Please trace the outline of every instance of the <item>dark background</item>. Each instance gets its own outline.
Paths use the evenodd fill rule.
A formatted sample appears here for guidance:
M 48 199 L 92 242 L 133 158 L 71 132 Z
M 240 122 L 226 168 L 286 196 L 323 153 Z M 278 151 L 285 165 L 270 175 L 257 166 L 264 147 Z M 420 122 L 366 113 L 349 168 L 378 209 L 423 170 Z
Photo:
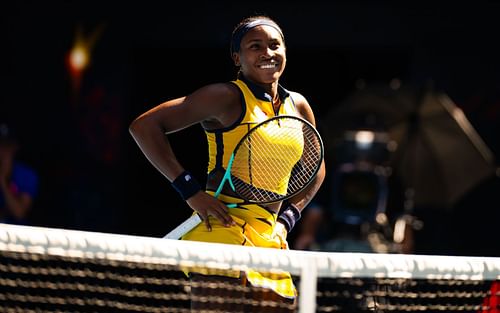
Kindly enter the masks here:
M 286 36 L 288 65 L 281 84 L 305 95 L 315 110 L 320 128 L 323 116 L 354 91 L 357 81 L 389 83 L 390 79 L 399 78 L 404 85 L 433 83 L 434 88 L 444 91 L 461 108 L 496 157 L 500 154 L 499 130 L 500 122 L 500 44 L 498 40 L 500 3 L 493 1 L 472 1 L 458 4 L 422 2 L 356 1 L 310 1 L 212 1 L 201 4 L 193 2 L 139 1 L 130 3 L 114 1 L 14 1 L 0 4 L 0 68 L 0 119 L 8 120 L 15 125 L 22 144 L 20 158 L 32 165 L 41 177 L 41 189 L 30 219 L 33 225 L 146 236 L 161 237 L 186 218 L 191 212 L 161 175 L 149 164 L 128 133 L 128 125 L 137 115 L 170 98 L 185 95 L 206 84 L 234 79 L 236 71 L 229 57 L 229 38 L 234 25 L 244 17 L 255 14 L 271 15 L 282 27 Z M 498 178 L 491 178 L 467 194 L 451 212 L 425 212 L 426 226 L 420 234 L 420 245 L 416 253 L 481 255 L 499 255 L 498 226 L 500 207 Z M 196 126 L 171 136 L 172 144 L 182 164 L 203 182 L 206 168 L 206 146 L 201 128 Z M 80 91 L 73 91 L 66 58 L 79 28 L 86 37 L 101 28 L 92 52 L 92 63 L 83 76 Z

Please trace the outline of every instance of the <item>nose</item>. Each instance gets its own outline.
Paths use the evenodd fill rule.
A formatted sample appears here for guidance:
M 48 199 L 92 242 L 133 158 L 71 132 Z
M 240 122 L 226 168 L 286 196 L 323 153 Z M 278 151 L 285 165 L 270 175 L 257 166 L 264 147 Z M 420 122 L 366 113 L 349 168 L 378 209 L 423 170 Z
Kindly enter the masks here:
M 266 47 L 261 55 L 262 58 L 269 58 L 273 56 L 274 55 L 274 51 L 271 48 L 267 47 L 267 49 Z

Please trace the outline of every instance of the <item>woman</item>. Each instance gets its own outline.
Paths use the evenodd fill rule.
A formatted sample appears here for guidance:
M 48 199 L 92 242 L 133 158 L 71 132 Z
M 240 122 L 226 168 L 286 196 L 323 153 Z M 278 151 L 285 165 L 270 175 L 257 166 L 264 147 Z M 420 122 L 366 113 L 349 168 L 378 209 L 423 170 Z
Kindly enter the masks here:
M 312 184 L 304 191 L 284 203 L 276 203 L 269 205 L 243 205 L 229 210 L 225 203 L 234 202 L 236 196 L 226 189 L 217 199 L 213 195 L 218 186 L 228 162 L 229 156 L 240 139 L 256 124 L 273 116 L 283 114 L 300 116 L 315 125 L 314 114 L 307 100 L 299 93 L 286 90 L 278 83 L 287 63 L 284 37 L 281 28 L 271 19 L 265 16 L 255 16 L 243 20 L 234 29 L 231 41 L 231 57 L 239 69 L 238 78 L 234 81 L 207 85 L 187 96 L 167 101 L 155 107 L 136 118 L 130 125 L 131 134 L 147 158 L 172 184 L 191 208 L 198 213 L 204 222 L 185 235 L 182 239 L 284 249 L 288 248 L 286 236 L 300 216 L 300 212 L 315 195 L 324 179 L 324 163 Z M 207 303 L 203 303 L 197 295 L 206 295 L 211 292 L 199 281 L 231 282 L 255 287 L 266 286 L 263 295 L 257 290 L 250 296 L 257 299 L 268 298 L 285 303 L 294 303 L 296 292 L 290 277 L 268 277 L 263 273 L 249 272 L 243 273 L 223 273 L 219 276 L 191 273 L 192 283 L 192 309 L 207 308 Z M 209 151 L 208 177 L 205 191 L 201 188 L 194 177 L 184 168 L 171 149 L 167 135 L 200 122 L 207 136 Z M 213 304 L 213 308 L 235 310 L 223 304 Z M 271 306 L 266 312 L 275 312 Z M 231 289 L 235 294 L 240 289 Z M 273 293 L 265 292 L 271 288 Z M 242 301 L 248 304 L 252 301 Z

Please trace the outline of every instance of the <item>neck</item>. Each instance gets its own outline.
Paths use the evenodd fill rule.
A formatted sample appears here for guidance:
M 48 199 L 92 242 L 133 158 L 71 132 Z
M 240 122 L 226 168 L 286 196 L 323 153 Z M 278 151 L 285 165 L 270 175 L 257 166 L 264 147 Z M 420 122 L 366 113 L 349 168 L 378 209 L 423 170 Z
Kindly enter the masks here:
M 273 99 L 272 103 L 273 109 L 276 115 L 278 114 L 280 106 L 281 106 L 281 100 L 277 94 Z

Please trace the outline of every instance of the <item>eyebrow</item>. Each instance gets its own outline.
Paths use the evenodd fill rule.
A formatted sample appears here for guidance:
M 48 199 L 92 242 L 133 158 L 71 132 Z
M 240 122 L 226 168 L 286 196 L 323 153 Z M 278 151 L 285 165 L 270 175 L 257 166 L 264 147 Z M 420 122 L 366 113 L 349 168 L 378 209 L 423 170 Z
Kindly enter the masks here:
M 246 43 L 263 42 L 283 42 L 278 38 L 272 38 L 268 39 L 254 38 L 256 39 L 251 39 L 247 41 L 246 42 Z

